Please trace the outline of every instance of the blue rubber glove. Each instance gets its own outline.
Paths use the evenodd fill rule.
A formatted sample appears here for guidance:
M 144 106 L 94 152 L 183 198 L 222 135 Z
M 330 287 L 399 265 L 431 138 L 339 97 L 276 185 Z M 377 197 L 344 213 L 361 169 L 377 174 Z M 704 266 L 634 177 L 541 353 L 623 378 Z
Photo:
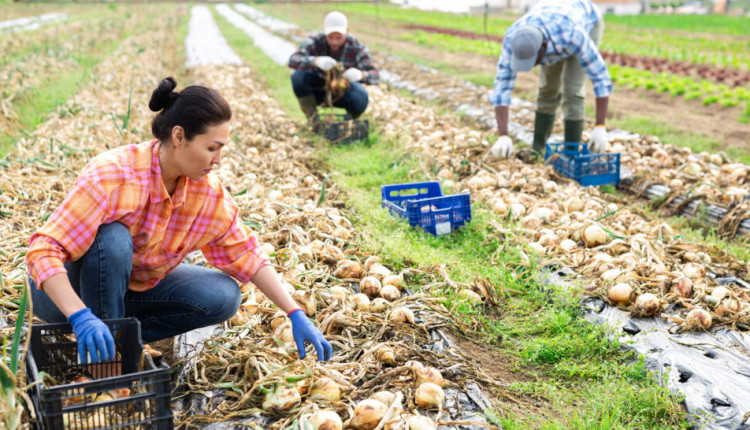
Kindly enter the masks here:
M 304 359 L 306 355 L 304 343 L 308 341 L 313 344 L 316 349 L 319 361 L 327 361 L 331 358 L 332 347 L 319 330 L 308 318 L 302 309 L 297 309 L 288 314 L 291 322 L 293 335 L 299 352 L 300 359 Z
M 87 350 L 91 357 L 93 362 L 106 361 L 112 360 L 115 356 L 115 346 L 113 337 L 109 329 L 100 319 L 95 316 L 89 308 L 85 308 L 76 312 L 68 317 L 68 321 L 72 325 L 74 333 L 78 342 L 78 350 L 81 363 L 85 364 L 88 362 L 87 357 Z

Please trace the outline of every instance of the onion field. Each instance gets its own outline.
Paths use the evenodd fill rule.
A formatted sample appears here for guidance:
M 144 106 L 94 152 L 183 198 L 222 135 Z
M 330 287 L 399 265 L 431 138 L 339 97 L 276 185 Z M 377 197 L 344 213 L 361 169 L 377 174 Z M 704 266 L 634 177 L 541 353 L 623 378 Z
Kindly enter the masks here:
M 517 147 L 509 159 L 496 159 L 488 151 L 497 138 L 495 113 L 488 101 L 503 34 L 519 14 L 461 15 L 414 10 L 384 3 L 253 2 L 239 3 L 0 3 L 0 190 L 0 327 L 4 355 L 0 367 L 0 429 L 30 429 L 52 412 L 70 429 L 399 429 L 622 429 L 743 428 L 750 423 L 750 253 L 747 248 L 750 218 L 750 17 L 706 16 L 706 25 L 698 28 L 675 16 L 607 17 L 602 50 L 615 86 L 610 102 L 607 153 L 619 153 L 618 184 L 585 187 L 555 169 L 555 155 L 547 162 L 531 154 L 537 79 L 535 71 L 520 75 L 510 108 L 510 133 Z M 80 380 L 45 373 L 35 382 L 27 365 L 31 329 L 45 323 L 32 315 L 25 258 L 31 237 L 61 203 L 88 161 L 105 150 L 152 140 L 150 94 L 166 76 L 174 76 L 180 89 L 195 83 L 217 89 L 232 106 L 230 141 L 223 147 L 221 164 L 213 171 L 239 207 L 241 222 L 255 233 L 288 292 L 334 347 L 331 361 L 319 362 L 311 345 L 300 360 L 287 316 L 252 283 L 238 285 L 243 298 L 235 316 L 225 322 L 151 344 L 144 350 L 169 372 L 169 417 L 159 417 L 148 384 L 108 393 L 77 392 L 53 412 L 41 408 L 34 392 L 63 385 L 73 390 Z M 381 83 L 367 86 L 369 137 L 350 144 L 333 143 L 310 129 L 292 91 L 288 59 L 305 37 L 321 30 L 325 14 L 336 9 L 347 14 L 350 32 L 369 47 Z M 470 194 L 471 221 L 446 235 L 432 235 L 383 209 L 381 186 L 436 181 L 445 195 Z M 585 141 L 594 126 L 592 92 L 588 83 Z M 562 142 L 563 120 L 557 118 L 551 142 Z M 185 262 L 210 266 L 198 249 Z M 72 342 L 70 335 L 60 335 L 55 342 Z M 130 397 L 141 406 L 123 407 Z M 105 385 L 113 378 L 91 376 Z

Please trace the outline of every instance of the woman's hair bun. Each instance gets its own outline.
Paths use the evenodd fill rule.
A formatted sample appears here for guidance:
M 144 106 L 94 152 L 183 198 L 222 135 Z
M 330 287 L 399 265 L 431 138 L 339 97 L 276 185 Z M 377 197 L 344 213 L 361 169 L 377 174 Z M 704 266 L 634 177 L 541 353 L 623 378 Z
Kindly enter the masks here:
M 149 110 L 156 112 L 169 107 L 173 104 L 179 93 L 173 91 L 177 84 L 175 79 L 171 76 L 162 80 L 157 88 L 152 93 L 149 103 Z

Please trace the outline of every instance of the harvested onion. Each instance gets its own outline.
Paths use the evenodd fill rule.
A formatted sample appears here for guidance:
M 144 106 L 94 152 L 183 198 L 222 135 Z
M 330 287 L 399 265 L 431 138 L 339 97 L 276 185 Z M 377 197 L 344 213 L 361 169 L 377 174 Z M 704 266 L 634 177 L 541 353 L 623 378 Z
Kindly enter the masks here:
M 310 394 L 311 398 L 315 398 L 324 399 L 333 402 L 339 400 L 341 392 L 339 385 L 334 381 L 327 377 L 320 377 L 315 381 L 310 390 Z
M 682 297 L 687 298 L 692 297 L 693 291 L 693 284 L 690 278 L 683 276 L 679 276 L 672 281 L 672 291 L 673 291 Z
M 586 245 L 586 246 L 590 248 L 602 245 L 607 243 L 607 235 L 604 231 L 599 225 L 595 224 L 590 224 L 584 228 L 581 234 L 581 237 Z
M 655 314 L 659 311 L 661 305 L 659 299 L 653 294 L 649 293 L 645 293 L 638 296 L 635 303 L 635 311 L 639 314 L 645 316 L 651 316 Z
M 629 284 L 625 283 L 619 283 L 609 288 L 608 295 L 609 300 L 615 303 L 620 304 L 626 305 L 630 303 L 631 297 L 633 290 Z
M 389 304 L 389 302 L 382 298 L 375 298 L 370 304 L 370 310 L 371 312 L 375 312 L 377 313 L 382 312 L 388 308 Z
M 397 307 L 392 309 L 389 315 L 389 319 L 398 322 L 404 322 L 412 324 L 414 323 L 414 316 L 413 312 L 409 309 L 405 307 Z
M 383 403 L 374 399 L 365 399 L 357 404 L 354 409 L 350 425 L 354 430 L 373 430 L 384 416 L 388 407 Z
M 378 297 L 382 288 L 381 283 L 377 277 L 371 276 L 365 276 L 360 282 L 359 287 L 361 292 L 371 297 Z
M 411 415 L 407 420 L 409 430 L 435 430 L 436 426 L 434 422 L 430 418 L 426 416 L 416 415 Z
M 444 382 L 441 372 L 437 369 L 432 367 L 424 367 L 417 369 L 413 369 L 416 377 L 415 381 L 415 385 L 419 386 L 426 382 L 430 382 L 442 387 Z
M 368 296 L 362 293 L 357 293 L 351 298 L 351 302 L 355 310 L 361 310 L 365 311 L 369 310 L 371 306 L 371 302 Z
M 689 312 L 687 316 L 685 321 L 688 328 L 693 329 L 702 330 L 706 330 L 710 328 L 712 323 L 712 319 L 710 313 L 704 310 L 699 308 L 695 308 Z
M 418 406 L 428 408 L 437 407 L 443 403 L 445 396 L 443 389 L 437 384 L 429 382 L 425 382 L 418 387 L 415 393 L 415 400 Z
M 341 430 L 343 426 L 341 419 L 335 411 L 329 410 L 318 410 L 312 413 L 308 421 L 313 430 Z

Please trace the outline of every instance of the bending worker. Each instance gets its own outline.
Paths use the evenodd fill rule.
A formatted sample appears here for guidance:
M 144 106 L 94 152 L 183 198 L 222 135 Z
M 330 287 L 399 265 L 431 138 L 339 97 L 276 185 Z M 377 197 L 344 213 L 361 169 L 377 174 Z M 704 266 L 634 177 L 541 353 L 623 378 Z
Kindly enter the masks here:
M 506 31 L 497 67 L 497 75 L 494 82 L 494 93 L 489 99 L 495 107 L 499 138 L 491 149 L 493 156 L 507 158 L 513 150 L 512 140 L 508 135 L 509 104 L 517 73 L 529 71 L 536 65 L 540 65 L 539 87 L 535 107 L 534 135 L 532 149 L 544 155 L 545 145 L 553 129 L 556 111 L 561 101 L 564 120 L 564 142 L 581 142 L 585 115 L 585 76 L 591 79 L 596 100 L 596 125 L 590 135 L 589 150 L 600 153 L 606 149 L 607 133 L 604 125 L 612 84 L 605 63 L 598 50 L 604 27 L 602 14 L 590 0 L 541 0 Z
M 221 151 L 230 138 L 231 107 L 216 90 L 195 84 L 175 92 L 176 81 L 171 77 L 163 80 L 150 97 L 149 108 L 158 113 L 152 120 L 153 141 L 117 147 L 96 156 L 86 165 L 62 203 L 30 240 L 29 250 L 26 256 L 35 315 L 48 323 L 70 322 L 77 340 L 81 363 L 111 360 L 116 356 L 112 333 L 100 319 L 135 317 L 140 321 L 143 341 L 148 342 L 170 337 L 201 327 L 223 322 L 233 316 L 239 308 L 241 297 L 238 281 L 252 282 L 289 316 L 300 359 L 305 357 L 304 342 L 314 344 L 320 360 L 330 358 L 331 346 L 282 286 L 274 269 L 255 236 L 241 221 L 238 207 L 212 170 L 221 162 Z M 220 270 L 184 263 L 185 256 L 197 249 L 201 250 L 207 261 Z
M 366 110 L 368 103 L 368 94 L 363 84 L 374 85 L 379 82 L 379 74 L 373 65 L 368 49 L 353 36 L 348 33 L 348 24 L 346 16 L 340 12 L 333 11 L 326 16 L 324 22 L 324 31 L 308 38 L 302 43 L 298 51 L 290 57 L 288 65 L 295 70 L 291 77 L 293 89 L 301 108 L 311 124 L 317 119 L 317 106 L 323 102 L 325 97 L 325 73 L 335 67 L 337 63 L 341 63 L 345 70 L 342 76 L 350 82 L 350 86 L 343 96 L 333 103 L 334 107 L 344 108 L 355 120 Z

